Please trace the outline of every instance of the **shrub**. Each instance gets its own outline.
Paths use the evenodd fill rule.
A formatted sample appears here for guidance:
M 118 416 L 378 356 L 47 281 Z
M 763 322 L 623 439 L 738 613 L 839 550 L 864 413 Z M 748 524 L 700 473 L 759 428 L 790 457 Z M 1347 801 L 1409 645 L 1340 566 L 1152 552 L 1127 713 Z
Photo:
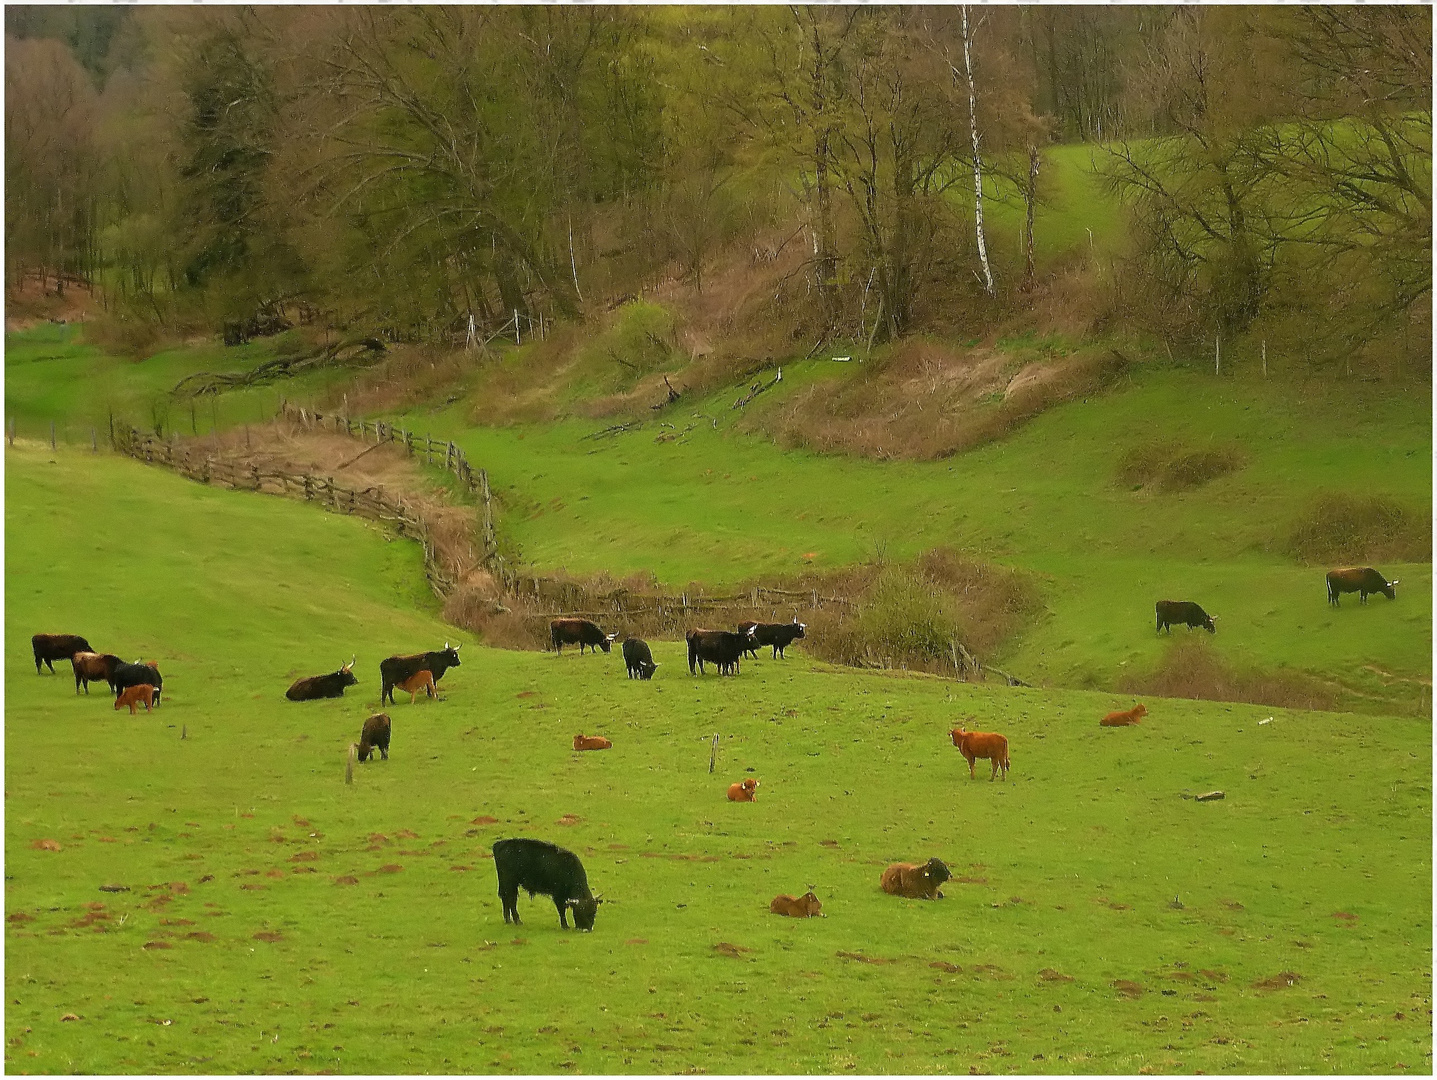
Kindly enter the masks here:
M 1205 449 L 1193 449 L 1156 443 L 1148 443 L 1129 449 L 1120 460 L 1117 469 L 1117 480 L 1121 485 L 1132 488 L 1154 486 L 1161 490 L 1170 492 L 1194 489 L 1222 476 L 1235 472 L 1245 464 L 1245 457 L 1236 447 L 1213 447 Z
M 1301 562 L 1309 564 L 1372 562 L 1385 559 L 1399 561 L 1430 561 L 1432 554 L 1431 520 L 1426 514 L 1417 514 L 1386 496 L 1362 496 L 1331 492 L 1318 495 L 1291 528 L 1286 545 L 1286 552 Z
M 1157 665 L 1151 671 L 1129 674 L 1119 681 L 1117 689 L 1129 693 L 1159 696 L 1248 703 L 1299 709 L 1333 709 L 1335 700 L 1333 691 L 1312 676 L 1288 670 L 1264 671 L 1256 668 L 1236 669 L 1226 663 L 1208 641 L 1198 638 L 1171 642 Z

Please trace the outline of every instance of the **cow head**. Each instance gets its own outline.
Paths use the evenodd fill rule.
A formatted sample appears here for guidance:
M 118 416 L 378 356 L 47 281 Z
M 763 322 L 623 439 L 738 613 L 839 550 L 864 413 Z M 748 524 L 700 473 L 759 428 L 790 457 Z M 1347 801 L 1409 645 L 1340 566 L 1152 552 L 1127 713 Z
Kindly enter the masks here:
M 652 677 L 658 665 L 656 662 L 644 662 L 639 666 L 641 680 L 650 680 Z
M 745 791 L 754 792 L 759 785 L 760 782 L 752 778 L 746 778 L 741 782 L 741 786 Z
M 448 667 L 454 667 L 461 666 L 461 662 L 458 654 L 459 644 L 452 645 L 446 640 L 444 648 L 442 652 L 442 657 Z
M 935 857 L 930 859 L 923 868 L 923 877 L 936 885 L 941 884 L 951 878 L 951 874 L 945 863 Z
M 352 670 L 357 659 L 357 653 L 349 663 L 342 666 L 337 673 L 341 678 L 341 685 L 346 687 L 349 686 L 357 685 L 358 681 L 354 675 Z
M 567 901 L 567 905 L 573 917 L 576 928 L 585 932 L 591 932 L 596 918 L 598 905 L 603 901 L 599 896 L 587 899 L 571 899 Z
M 821 904 L 810 886 L 808 891 L 798 899 L 806 916 L 811 917 L 821 914 Z
M 1202 625 L 1210 633 L 1215 633 L 1215 626 L 1216 616 L 1207 615 Z
M 963 737 L 967 734 L 966 730 L 961 726 L 953 728 L 950 733 L 952 740 L 954 746 L 961 746 Z
M 1395 579 L 1387 583 L 1382 590 L 1383 594 L 1390 600 L 1395 600 L 1395 587 L 1399 584 L 1399 580 Z
M 612 643 L 617 637 L 617 633 L 606 635 L 604 639 L 599 645 L 606 654 L 611 653 L 611 647 Z

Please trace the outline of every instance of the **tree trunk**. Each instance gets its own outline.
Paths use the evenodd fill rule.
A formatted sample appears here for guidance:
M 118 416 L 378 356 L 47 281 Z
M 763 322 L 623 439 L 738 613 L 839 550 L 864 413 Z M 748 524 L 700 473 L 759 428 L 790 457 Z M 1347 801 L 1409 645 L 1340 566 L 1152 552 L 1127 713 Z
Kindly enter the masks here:
M 1040 165 L 1040 156 L 1037 146 L 1030 146 L 1030 163 L 1027 188 L 1025 194 L 1026 211 L 1025 240 L 1026 263 L 1022 291 L 1027 292 L 1031 291 L 1034 285 L 1035 273 L 1034 241 L 1034 211 L 1036 195 L 1036 183 Z
M 969 90 L 970 118 L 970 128 L 973 156 L 975 191 L 975 222 L 978 252 L 983 271 L 984 291 L 991 297 L 995 294 L 995 286 L 986 250 L 986 243 L 983 221 L 982 186 L 982 171 L 979 145 L 980 140 L 976 119 L 976 89 L 971 58 L 971 37 L 966 4 L 961 7 L 965 67 Z

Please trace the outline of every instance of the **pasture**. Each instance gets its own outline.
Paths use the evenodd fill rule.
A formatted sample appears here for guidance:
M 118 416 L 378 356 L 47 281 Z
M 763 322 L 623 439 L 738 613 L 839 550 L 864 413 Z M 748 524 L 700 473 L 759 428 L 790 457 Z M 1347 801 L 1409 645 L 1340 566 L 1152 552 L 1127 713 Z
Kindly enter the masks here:
M 344 751 L 378 700 L 378 660 L 456 638 L 435 616 L 416 548 L 360 521 L 265 496 L 209 489 L 123 459 L 21 442 L 6 454 L 6 1063 L 8 1072 L 1301 1072 L 1431 1071 L 1431 722 L 1156 699 L 1138 728 L 1099 730 L 1099 717 L 1132 701 L 1101 693 L 1000 688 L 816 665 L 795 645 L 787 661 L 746 661 L 738 678 L 689 678 L 679 642 L 654 642 L 655 680 L 628 681 L 619 655 L 508 653 L 466 643 L 436 702 L 395 705 L 392 755 L 344 784 Z M 729 476 L 706 477 L 692 458 L 676 496 L 712 507 L 712 533 L 672 537 L 674 505 L 626 515 L 605 476 L 642 467 L 657 453 L 647 436 L 603 446 L 588 460 L 529 431 L 472 433 L 465 446 L 511 484 L 531 485 L 550 522 L 563 513 L 594 526 L 530 557 L 599 565 L 619 551 L 671 551 L 670 578 L 807 512 L 834 520 L 797 529 L 800 541 L 850 528 L 841 464 L 806 462 L 780 493 L 743 477 L 795 461 L 738 439 Z M 603 904 L 594 934 L 563 933 L 547 899 L 520 896 L 521 928 L 503 925 L 488 846 L 505 835 L 542 836 L 579 852 Z M 160 662 L 166 701 L 153 715 L 114 713 L 103 691 L 76 698 L 69 673 L 36 677 L 27 641 L 38 630 L 84 633 L 96 647 Z M 987 506 L 964 499 L 961 469 L 941 521 L 913 520 L 912 544 L 967 514 L 997 544 L 999 519 L 1058 543 L 1061 525 L 1014 513 L 1014 493 Z M 1009 782 L 971 781 L 946 729 L 961 722 L 1010 737 Z M 887 862 L 942 857 L 956 876 L 936 903 L 889 898 L 876 885 Z M 360 683 L 342 700 L 292 705 L 282 695 L 293 677 L 332 671 L 357 652 Z M 814 886 L 827 918 L 792 922 L 768 913 L 768 900 Z M 1193 511 L 1188 524 L 1202 557 L 1249 565 Z M 875 511 L 900 521 L 919 469 L 904 467 Z M 763 782 L 755 804 L 728 804 L 723 788 L 748 775 Z M 577 755 L 569 745 L 575 732 L 611 737 L 613 750 Z M 589 502 L 550 509 L 553 489 L 593 492 Z M 1050 476 L 1087 460 L 1077 433 Z M 746 482 L 754 510 L 742 521 L 728 492 Z M 721 736 L 715 773 L 707 773 L 713 733 Z M 1107 510 L 1092 527 L 1121 532 Z

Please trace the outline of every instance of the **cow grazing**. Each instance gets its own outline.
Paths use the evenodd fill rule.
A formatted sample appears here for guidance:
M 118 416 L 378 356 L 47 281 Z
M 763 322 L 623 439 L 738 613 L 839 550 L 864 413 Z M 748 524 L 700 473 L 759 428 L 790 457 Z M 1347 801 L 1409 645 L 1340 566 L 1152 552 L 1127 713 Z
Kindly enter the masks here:
M 386 713 L 378 713 L 367 718 L 362 727 L 361 738 L 358 748 L 358 762 L 367 762 L 375 749 L 379 750 L 382 759 L 387 760 L 391 737 L 391 719 Z
M 805 638 L 806 624 L 798 622 L 796 618 L 790 624 L 747 622 L 739 625 L 739 632 L 747 636 L 749 640 L 747 644 L 753 647 L 772 646 L 772 658 L 784 657 L 784 649 L 795 640 Z
M 943 861 L 933 857 L 923 864 L 899 863 L 892 864 L 883 871 L 880 880 L 880 886 L 885 893 L 915 899 L 936 899 L 944 896 L 938 887 L 952 876 Z
M 82 636 L 66 634 L 37 634 L 32 636 L 32 646 L 37 674 L 41 674 L 42 663 L 54 674 L 53 660 L 71 660 L 76 653 L 94 651 L 89 643 Z
M 87 695 L 89 682 L 104 681 L 111 686 L 115 669 L 122 663 L 119 657 L 109 654 L 98 654 L 91 652 L 80 652 L 71 657 L 77 696 L 83 683 Z
M 414 654 L 391 656 L 381 662 L 381 705 L 387 701 L 394 704 L 393 690 L 396 685 L 411 678 L 423 669 L 429 671 L 436 685 L 448 669 L 461 664 L 458 654 L 459 645 L 450 645 L 447 641 L 443 650 Z
M 424 668 L 409 678 L 396 684 L 396 688 L 404 692 L 411 692 L 411 705 L 416 703 L 418 693 L 422 691 L 426 693 L 428 697 L 437 699 L 437 690 L 432 673 Z
M 573 744 L 574 751 L 604 750 L 611 748 L 612 744 L 609 739 L 599 736 L 585 736 L 581 734 L 575 734 Z
M 647 643 L 640 639 L 629 637 L 622 643 L 622 652 L 629 678 L 632 679 L 636 677 L 642 680 L 650 680 L 658 665 L 653 661 L 651 652 Z
M 289 701 L 305 701 L 343 697 L 345 689 L 359 683 L 352 671 L 357 656 L 334 673 L 298 679 L 287 689 L 285 696 Z
M 1209 616 L 1198 604 L 1188 601 L 1165 601 L 1156 602 L 1156 627 L 1158 632 L 1168 629 L 1169 634 L 1171 625 L 1186 624 L 1190 630 L 1199 627 L 1206 629 L 1209 633 L 1215 633 L 1215 625 L 1216 616 Z
M 138 704 L 143 704 L 147 712 L 151 711 L 152 705 L 156 702 L 157 694 L 156 688 L 147 684 L 140 684 L 130 686 L 121 691 L 113 705 L 116 711 L 127 705 L 131 715 L 136 715 Z
M 1111 712 L 1104 716 L 1099 726 L 1111 727 L 1137 725 L 1142 717 L 1147 714 L 1147 709 L 1142 703 L 1138 703 L 1131 710 Z
M 1340 597 L 1342 593 L 1359 592 L 1359 604 L 1365 604 L 1369 594 L 1382 593 L 1390 600 L 1395 600 L 1395 589 L 1400 580 L 1387 581 L 1381 573 L 1370 567 L 1348 567 L 1330 570 L 1326 575 L 1329 605 L 1340 607 Z
M 122 662 L 115 667 L 110 682 L 113 689 L 118 693 L 129 687 L 148 684 L 155 688 L 154 702 L 156 706 L 160 703 L 162 692 L 162 680 L 156 663 L 138 660 L 133 664 Z
M 1008 740 L 1002 734 L 978 732 L 968 732 L 961 726 L 951 730 L 952 743 L 958 748 L 970 766 L 970 779 L 974 778 L 974 764 L 977 759 L 989 759 L 992 765 L 992 773 L 990 780 L 995 779 L 1000 768 L 1006 781 L 1009 767 Z
M 498 882 L 498 890 L 506 923 L 520 924 L 517 903 L 519 888 L 526 890 L 531 899 L 537 894 L 550 895 L 558 911 L 562 927 L 569 928 L 565 913 L 572 912 L 576 929 L 587 932 L 592 930 L 601 898 L 591 893 L 582 863 L 574 853 L 547 842 L 525 837 L 497 840 L 492 847 Z
M 729 801 L 740 802 L 756 802 L 756 790 L 760 782 L 752 778 L 746 778 L 740 782 L 732 784 L 727 790 L 727 797 Z
M 770 902 L 770 913 L 792 917 L 803 918 L 820 916 L 821 910 L 821 903 L 811 889 L 801 897 L 795 897 L 785 894 L 777 896 Z
M 690 673 L 695 674 L 695 664 L 699 673 L 703 673 L 705 661 L 716 664 L 720 674 L 737 674 L 739 670 L 739 660 L 743 653 L 746 637 L 735 632 L 701 629 L 692 629 L 686 635 Z
M 605 634 L 594 622 L 576 618 L 559 618 L 551 621 L 551 642 L 556 652 L 561 652 L 564 644 L 580 644 L 581 655 L 586 646 L 595 651 L 599 649 L 608 654 L 617 634 Z

